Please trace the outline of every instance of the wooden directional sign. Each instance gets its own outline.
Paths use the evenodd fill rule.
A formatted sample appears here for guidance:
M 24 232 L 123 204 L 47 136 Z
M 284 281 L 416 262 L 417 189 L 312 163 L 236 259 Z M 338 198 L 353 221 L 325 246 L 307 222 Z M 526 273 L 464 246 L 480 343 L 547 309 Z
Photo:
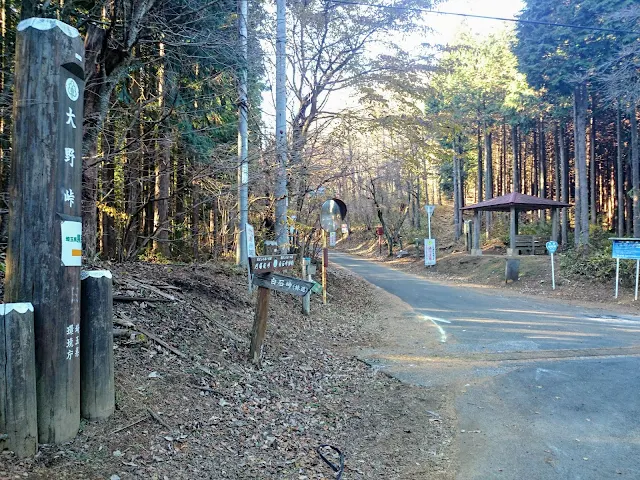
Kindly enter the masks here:
M 290 254 L 288 255 L 272 255 L 252 257 L 249 258 L 250 267 L 253 274 L 273 272 L 280 271 L 292 268 L 295 262 L 295 255 Z
M 253 277 L 253 284 L 256 286 L 291 294 L 298 296 L 302 296 L 307 295 L 314 285 L 314 282 L 310 282 L 295 278 L 272 273 L 261 273 L 263 274 L 258 274 Z

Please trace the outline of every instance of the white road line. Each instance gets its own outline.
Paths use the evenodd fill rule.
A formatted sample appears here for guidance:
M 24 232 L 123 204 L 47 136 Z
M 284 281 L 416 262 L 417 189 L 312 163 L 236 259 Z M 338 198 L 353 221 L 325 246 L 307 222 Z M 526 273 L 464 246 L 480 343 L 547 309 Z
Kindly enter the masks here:
M 425 320 L 429 321 L 439 330 L 440 336 L 440 343 L 446 343 L 447 339 L 447 335 L 445 329 L 438 323 L 440 322 L 448 324 L 451 324 L 451 322 L 447 320 L 439 318 L 426 315 L 421 315 Z

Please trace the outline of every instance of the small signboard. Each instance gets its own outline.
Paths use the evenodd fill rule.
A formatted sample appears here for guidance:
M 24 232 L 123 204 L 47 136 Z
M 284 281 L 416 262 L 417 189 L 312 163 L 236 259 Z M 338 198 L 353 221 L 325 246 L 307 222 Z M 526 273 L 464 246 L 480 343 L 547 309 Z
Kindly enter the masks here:
M 336 237 L 336 233 L 335 231 L 331 231 L 329 237 L 329 246 L 331 247 L 335 247 L 337 242 Z
M 256 286 L 278 291 L 299 296 L 303 296 L 309 293 L 314 286 L 314 282 L 305 281 L 297 278 L 271 273 L 262 273 L 254 276 L 253 279 L 253 284 Z
M 615 298 L 618 298 L 619 282 L 619 272 L 620 260 L 636 260 L 635 289 L 635 300 L 638 300 L 638 292 L 640 276 L 640 238 L 609 238 L 612 242 L 612 258 L 616 259 Z
M 431 266 L 436 265 L 436 239 L 425 239 L 424 242 L 425 266 Z
M 61 261 L 63 266 L 70 267 L 78 267 L 82 266 L 82 221 L 61 221 L 61 237 L 62 242 Z
M 612 238 L 613 245 L 612 246 L 612 258 L 619 259 L 640 260 L 640 239 L 632 238 Z
M 376 226 L 376 234 L 379 236 L 383 236 L 384 234 L 384 228 L 382 226 L 378 226 L 377 228 Z
M 550 241 L 546 243 L 546 248 L 550 254 L 551 258 L 552 283 L 552 287 L 555 291 L 555 275 L 554 258 L 554 254 L 557 250 L 559 244 L 555 241 Z
M 436 207 L 435 205 L 425 205 L 425 210 L 427 214 L 429 217 L 433 214 Z
M 280 271 L 292 268 L 295 262 L 295 255 L 291 254 L 286 255 L 277 255 L 259 256 L 249 257 L 249 262 L 252 274 Z
M 255 238 L 255 234 L 254 229 L 251 225 L 247 223 L 245 229 L 246 227 L 247 253 L 248 257 L 256 257 Z
M 348 234 L 348 225 L 344 223 L 343 222 L 341 229 L 342 234 Z

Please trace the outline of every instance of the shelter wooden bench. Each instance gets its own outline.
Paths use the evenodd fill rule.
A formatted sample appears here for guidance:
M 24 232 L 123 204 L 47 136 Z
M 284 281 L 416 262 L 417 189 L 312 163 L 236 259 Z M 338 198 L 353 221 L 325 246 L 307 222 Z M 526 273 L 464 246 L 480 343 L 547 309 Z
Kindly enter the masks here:
M 546 254 L 546 242 L 544 238 L 539 236 L 529 235 L 516 235 L 515 240 L 515 249 L 517 250 L 519 255 L 542 255 Z

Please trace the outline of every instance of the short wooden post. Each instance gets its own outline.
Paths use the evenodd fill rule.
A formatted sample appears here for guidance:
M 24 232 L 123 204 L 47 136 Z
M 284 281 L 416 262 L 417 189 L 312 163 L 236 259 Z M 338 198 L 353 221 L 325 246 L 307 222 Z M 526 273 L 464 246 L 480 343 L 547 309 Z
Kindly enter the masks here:
M 5 440 L 0 439 L 0 451 L 6 448 L 13 451 L 19 457 L 34 456 L 37 452 L 38 440 L 37 426 L 36 381 L 34 341 L 33 307 L 29 302 L 0 305 L 0 378 L 0 436 L 7 435 Z
M 19 23 L 16 41 L 16 52 L 12 162 L 9 186 L 9 212 L 5 296 L 5 302 L 30 301 L 34 307 L 34 323 L 37 385 L 38 431 L 40 443 L 62 443 L 74 438 L 80 425 L 80 353 L 79 346 L 80 296 L 80 271 L 82 256 L 81 190 L 84 69 L 84 43 L 76 29 L 57 20 L 32 18 Z
M 98 271 L 83 271 L 81 275 L 81 321 L 80 325 L 81 363 L 81 416 L 88 420 L 100 420 L 108 418 L 115 410 L 114 366 L 113 349 L 113 299 L 112 276 L 110 272 L 105 270 Z
M 266 332 L 268 313 L 270 294 L 270 290 L 261 286 L 257 290 L 257 303 L 253 326 L 251 334 L 251 339 L 249 356 L 253 364 L 259 367 L 261 366 L 263 344 Z
M 519 281 L 519 273 L 520 259 L 514 258 L 506 258 L 505 277 L 505 283 L 508 283 L 509 280 L 514 281 Z

